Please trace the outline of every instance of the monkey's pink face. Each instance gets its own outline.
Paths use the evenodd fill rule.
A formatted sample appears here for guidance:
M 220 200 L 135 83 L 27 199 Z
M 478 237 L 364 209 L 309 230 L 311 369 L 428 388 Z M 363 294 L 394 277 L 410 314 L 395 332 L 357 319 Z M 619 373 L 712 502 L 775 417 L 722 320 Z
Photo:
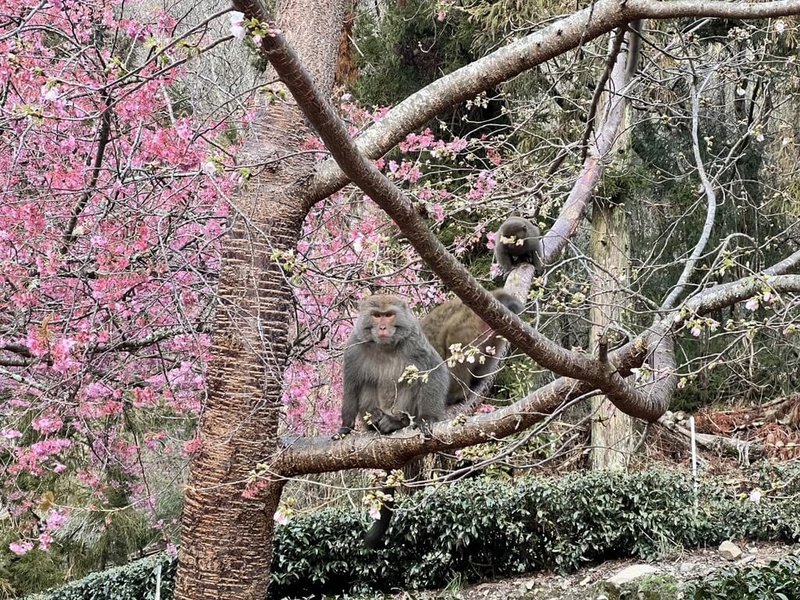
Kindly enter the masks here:
M 376 312 L 371 314 L 373 338 L 379 344 L 387 344 L 392 342 L 397 329 L 396 320 L 396 314 L 390 311 L 384 312 Z

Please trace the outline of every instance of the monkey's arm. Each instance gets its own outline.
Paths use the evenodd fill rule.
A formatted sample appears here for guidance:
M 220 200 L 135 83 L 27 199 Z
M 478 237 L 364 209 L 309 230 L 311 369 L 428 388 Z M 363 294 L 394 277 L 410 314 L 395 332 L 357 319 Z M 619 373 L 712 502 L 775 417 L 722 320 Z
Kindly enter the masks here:
M 535 269 L 535 274 L 537 277 L 543 275 L 545 271 L 543 260 L 543 246 L 540 238 L 537 238 L 531 242 L 532 250 L 529 254 L 530 259 Z
M 513 263 L 511 257 L 511 255 L 506 246 L 503 242 L 497 240 L 496 244 L 494 258 L 495 256 L 495 261 L 498 265 L 503 273 L 507 273 L 511 271 L 513 267 Z
M 343 364 L 343 376 L 344 380 L 342 406 L 341 414 L 342 418 L 342 424 L 335 437 L 340 437 L 348 434 L 354 429 L 359 410 L 359 398 L 361 390 L 361 386 L 355 364 L 352 347 L 345 350 Z
M 342 424 L 337 434 L 346 435 L 353 431 L 355 426 L 355 422 L 358 412 L 358 407 L 357 400 L 349 400 L 347 395 L 345 396 L 343 401 L 342 410 Z

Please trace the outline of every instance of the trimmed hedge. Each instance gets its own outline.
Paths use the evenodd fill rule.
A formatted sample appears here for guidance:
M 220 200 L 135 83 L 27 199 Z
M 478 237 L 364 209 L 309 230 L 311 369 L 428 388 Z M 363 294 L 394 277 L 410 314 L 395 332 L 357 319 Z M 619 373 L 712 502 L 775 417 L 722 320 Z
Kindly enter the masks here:
M 570 571 L 589 561 L 626 555 L 654 556 L 665 546 L 694 546 L 711 537 L 711 528 L 695 515 L 691 482 L 680 474 L 653 472 L 633 475 L 598 473 L 568 476 L 558 480 L 526 479 L 514 485 L 482 478 L 407 499 L 400 507 L 413 505 L 413 509 L 395 515 L 389 535 L 390 548 L 370 552 L 360 547 L 365 525 L 352 514 L 331 510 L 289 523 L 276 538 L 276 557 L 272 588 L 275 597 L 324 593 L 360 592 L 375 589 L 440 587 L 457 578 L 467 581 L 514 575 L 544 568 Z
M 800 513 L 791 501 L 764 497 L 758 505 L 716 484 L 704 486 L 700 508 L 695 510 L 691 479 L 681 472 L 651 471 L 633 474 L 611 473 L 574 474 L 558 479 L 526 478 L 512 484 L 488 479 L 476 479 L 400 499 L 384 549 L 369 551 L 361 547 L 367 521 L 351 511 L 331 509 L 296 519 L 277 529 L 270 596 L 278 598 L 445 586 L 453 580 L 470 581 L 509 576 L 545 568 L 569 572 L 588 562 L 633 555 L 647 560 L 671 549 L 715 545 L 727 538 L 795 541 L 800 540 Z M 95 575 L 50 593 L 48 600 L 106 599 L 131 600 L 153 597 L 154 565 L 162 564 L 162 600 L 170 600 L 174 563 L 162 558 L 160 563 L 144 561 Z
M 143 559 L 130 564 L 95 573 L 45 594 L 30 596 L 27 600 L 154 600 L 158 591 L 161 600 L 172 600 L 177 563 L 174 558 L 163 554 Z

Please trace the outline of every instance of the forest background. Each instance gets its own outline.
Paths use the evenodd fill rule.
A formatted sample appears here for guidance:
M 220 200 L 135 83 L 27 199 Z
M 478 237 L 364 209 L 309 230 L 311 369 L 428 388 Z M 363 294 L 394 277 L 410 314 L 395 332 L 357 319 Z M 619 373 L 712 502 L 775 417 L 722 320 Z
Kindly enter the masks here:
M 329 504 L 374 506 L 381 473 L 370 480 L 350 469 L 397 469 L 414 457 L 440 452 L 463 474 L 503 477 L 580 468 L 643 468 L 664 440 L 651 425 L 668 411 L 781 404 L 774 419 L 798 423 L 798 92 L 797 39 L 800 2 L 602 2 L 580 5 L 502 1 L 359 3 L 320 1 L 260 3 L 13 0 L 0 9 L 0 180 L 0 462 L 4 473 L 0 502 L 0 590 L 10 596 L 33 592 L 139 556 L 152 547 L 180 553 L 176 598 L 262 598 L 269 583 L 274 525 Z M 427 438 L 411 433 L 384 438 L 359 434 L 333 443 L 341 397 L 340 356 L 360 298 L 386 289 L 407 297 L 420 316 L 454 292 L 516 347 L 492 386 L 469 399 Z M 484 292 L 500 282 L 490 263 L 498 224 L 514 213 L 536 221 L 545 233 L 546 276 L 521 266 L 504 283 L 527 302 L 521 318 L 513 317 Z M 763 432 L 767 455 L 791 458 L 797 433 L 783 427 Z M 632 24 L 642 19 L 640 54 L 631 50 Z

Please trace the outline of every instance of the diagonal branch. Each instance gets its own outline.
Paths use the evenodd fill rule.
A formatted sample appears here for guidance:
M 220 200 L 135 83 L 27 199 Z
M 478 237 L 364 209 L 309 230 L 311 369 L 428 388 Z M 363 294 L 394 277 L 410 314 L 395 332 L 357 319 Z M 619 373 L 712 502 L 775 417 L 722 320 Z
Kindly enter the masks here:
M 543 236 L 542 241 L 545 252 L 545 263 L 552 263 L 555 257 L 559 256 L 582 222 L 584 213 L 605 170 L 606 165 L 605 161 L 612 149 L 623 120 L 627 101 L 624 95 L 626 76 L 626 61 L 617 59 L 609 79 L 609 96 L 607 114 L 602 127 L 588 148 L 586 159 L 558 217 L 548 232 Z M 616 58 L 616 50 L 612 47 L 612 53 Z
M 668 2 L 648 0 L 599 0 L 588 7 L 501 48 L 437 80 L 405 99 L 384 116 L 381 122 L 371 127 L 357 139 L 358 148 L 369 158 L 378 158 L 395 146 L 410 132 L 421 127 L 441 112 L 471 98 L 555 57 L 626 24 L 641 19 L 667 19 L 679 17 L 712 17 L 728 19 L 751 19 L 795 15 L 800 14 L 800 0 L 753 3 L 735 3 L 724 1 L 673 0 Z M 318 169 L 313 181 L 307 188 L 307 199 L 311 203 L 321 200 L 342 188 L 348 182 L 348 178 L 334 160 L 328 160 Z M 257 1 L 235 2 L 237 6 L 261 7 Z M 261 9 L 248 13 L 242 8 L 238 9 L 250 15 L 264 14 Z
M 101 173 L 107 145 L 110 140 L 112 120 L 112 99 L 110 93 L 106 87 L 101 94 L 104 106 L 100 119 L 100 127 L 98 133 L 97 146 L 91 168 L 90 180 L 87 184 L 73 211 L 70 219 L 63 234 L 63 240 L 60 254 L 66 254 L 76 239 L 75 231 L 79 220 L 94 192 Z

